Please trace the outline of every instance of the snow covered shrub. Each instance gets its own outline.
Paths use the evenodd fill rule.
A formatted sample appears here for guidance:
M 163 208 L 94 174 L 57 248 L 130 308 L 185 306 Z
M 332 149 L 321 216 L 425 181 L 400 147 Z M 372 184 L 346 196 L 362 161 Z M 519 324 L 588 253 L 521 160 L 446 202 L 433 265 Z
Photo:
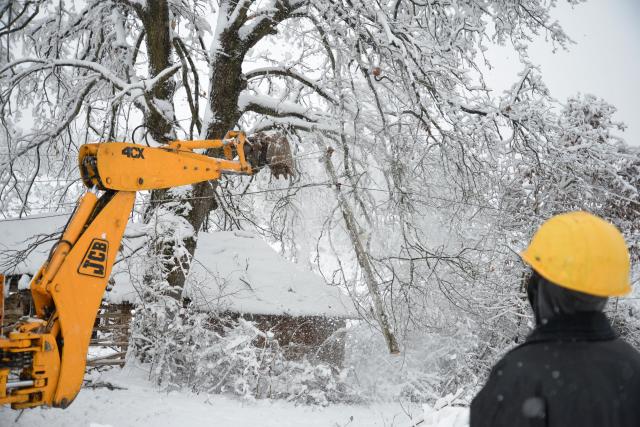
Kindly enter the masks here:
M 281 347 L 271 333 L 260 331 L 251 321 L 223 317 L 212 318 L 210 314 L 199 313 L 188 309 L 180 309 L 175 317 L 163 327 L 164 335 L 155 337 L 156 345 L 145 353 L 151 366 L 151 377 L 157 384 L 166 389 L 187 388 L 194 392 L 225 393 L 251 399 L 269 398 L 290 400 L 303 404 L 325 405 L 332 402 L 351 402 L 359 399 L 358 394 L 346 384 L 350 371 L 307 360 L 287 360 Z M 160 324 L 168 319 L 159 316 L 154 317 Z M 134 343 L 140 337 L 133 336 Z
M 184 352 L 184 346 L 189 340 L 188 330 L 192 322 L 188 311 L 181 300 L 182 289 L 177 286 L 170 286 L 170 278 L 181 275 L 191 261 L 183 241 L 193 235 L 193 229 L 185 219 L 175 214 L 170 208 L 177 209 L 175 205 L 187 212 L 191 206 L 177 202 L 169 202 L 156 208 L 146 221 L 141 230 L 147 237 L 146 248 L 146 257 L 139 259 L 138 277 L 130 277 L 139 293 L 140 303 L 136 310 L 133 322 L 129 356 L 150 364 L 152 368 L 151 377 L 159 384 L 169 387 L 180 387 L 183 376 L 187 374 L 186 358 Z M 166 191 L 178 197 L 186 188 L 182 187 Z
M 187 368 L 183 346 L 188 338 L 186 333 L 188 329 L 184 310 L 175 299 L 165 296 L 158 296 L 154 302 L 148 300 L 136 310 L 133 322 L 128 357 L 150 364 L 151 369 L 150 378 L 159 385 L 172 389 L 179 388 Z
M 637 298 L 632 297 L 631 299 L 618 302 L 617 300 L 611 300 L 606 311 L 609 318 L 611 319 L 613 327 L 620 336 L 636 348 L 640 350 L 640 305 Z M 640 292 L 634 292 L 635 295 Z
M 473 333 L 473 326 L 465 323 L 446 331 L 442 330 L 430 332 L 413 332 L 402 339 L 403 346 L 400 355 L 391 355 L 385 351 L 385 344 L 379 333 L 365 324 L 354 326 L 349 330 L 345 358 L 345 365 L 353 370 L 353 376 L 361 393 L 366 399 L 386 401 L 408 400 L 414 402 L 432 402 L 449 393 L 461 396 L 471 389 L 477 378 L 477 374 L 469 362 L 470 357 L 478 351 L 478 342 Z
M 313 363 L 305 359 L 301 361 L 289 361 L 286 365 L 288 372 L 271 378 L 274 382 L 278 383 L 285 392 L 278 396 L 297 403 L 323 405 L 340 402 L 345 403 L 353 403 L 362 401 L 362 397 L 358 389 L 353 386 L 353 369 L 339 369 L 324 363 Z

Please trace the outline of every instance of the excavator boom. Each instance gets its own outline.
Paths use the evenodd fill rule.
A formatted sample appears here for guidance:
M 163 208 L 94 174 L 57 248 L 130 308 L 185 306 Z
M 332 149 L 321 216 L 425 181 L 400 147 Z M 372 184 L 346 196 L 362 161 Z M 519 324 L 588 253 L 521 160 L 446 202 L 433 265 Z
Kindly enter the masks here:
M 166 188 L 217 179 L 224 173 L 252 174 L 254 168 L 247 161 L 244 133 L 230 131 L 223 140 L 175 141 L 163 147 L 149 147 L 128 143 L 83 144 L 79 153 L 79 166 L 83 182 L 90 190 L 82 196 L 73 215 L 48 259 L 33 278 L 30 285 L 36 317 L 22 320 L 12 327 L 4 336 L 0 335 L 0 404 L 10 404 L 15 410 L 44 405 L 66 408 L 74 399 L 82 385 L 86 364 L 86 356 L 96 315 L 105 289 L 138 191 Z M 192 151 L 196 149 L 217 149 L 223 150 L 224 158 L 214 158 Z
M 239 132 L 229 132 L 224 140 L 175 141 L 163 147 L 147 147 L 130 143 L 86 144 L 81 147 L 79 153 L 79 165 L 83 181 L 88 188 L 95 187 L 102 190 L 133 191 L 167 188 L 190 184 L 198 182 L 218 179 L 222 173 L 231 173 L 252 174 L 252 168 L 246 160 L 245 151 L 248 147 L 244 134 Z M 225 159 L 210 157 L 195 153 L 193 149 L 211 149 L 222 148 Z

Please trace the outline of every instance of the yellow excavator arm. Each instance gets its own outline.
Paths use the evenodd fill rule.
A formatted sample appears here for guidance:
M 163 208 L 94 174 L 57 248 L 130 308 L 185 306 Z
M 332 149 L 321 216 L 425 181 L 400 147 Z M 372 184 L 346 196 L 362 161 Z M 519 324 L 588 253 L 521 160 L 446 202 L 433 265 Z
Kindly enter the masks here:
M 217 179 L 224 173 L 252 174 L 253 168 L 248 162 L 246 141 L 243 132 L 229 132 L 222 140 L 176 141 L 162 147 L 154 148 L 128 143 L 83 144 L 79 153 L 79 165 L 83 181 L 90 190 L 81 197 L 74 213 L 48 259 L 33 278 L 30 285 L 36 317 L 22 320 L 0 339 L 0 404 L 11 404 L 12 408 L 19 409 L 44 405 L 65 408 L 74 400 L 82 385 L 86 363 L 86 357 L 95 318 L 114 263 L 129 216 L 134 204 L 136 191 L 167 188 Z M 214 158 L 194 153 L 193 149 L 221 148 L 225 158 Z

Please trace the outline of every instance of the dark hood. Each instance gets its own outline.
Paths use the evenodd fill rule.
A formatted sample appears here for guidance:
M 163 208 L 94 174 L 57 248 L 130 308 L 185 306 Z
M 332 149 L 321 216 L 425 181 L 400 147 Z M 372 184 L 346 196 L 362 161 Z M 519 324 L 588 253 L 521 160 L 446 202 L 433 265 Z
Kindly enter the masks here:
M 567 289 L 559 286 L 547 280 L 534 271 L 527 283 L 527 292 L 530 303 L 534 312 L 537 325 L 544 325 L 551 319 L 555 317 L 571 315 L 584 312 L 601 312 L 605 306 L 608 298 L 595 296 Z

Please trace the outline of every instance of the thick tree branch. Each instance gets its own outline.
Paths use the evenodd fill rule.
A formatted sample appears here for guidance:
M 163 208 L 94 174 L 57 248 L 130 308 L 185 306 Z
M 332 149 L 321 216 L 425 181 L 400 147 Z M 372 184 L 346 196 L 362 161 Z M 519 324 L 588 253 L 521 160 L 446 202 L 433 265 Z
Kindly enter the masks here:
M 335 98 L 321 88 L 319 84 L 289 67 L 265 67 L 263 68 L 255 69 L 245 74 L 247 80 L 262 76 L 278 76 L 289 77 L 302 83 L 306 86 L 314 90 L 318 94 L 334 105 L 338 105 L 339 103 Z

